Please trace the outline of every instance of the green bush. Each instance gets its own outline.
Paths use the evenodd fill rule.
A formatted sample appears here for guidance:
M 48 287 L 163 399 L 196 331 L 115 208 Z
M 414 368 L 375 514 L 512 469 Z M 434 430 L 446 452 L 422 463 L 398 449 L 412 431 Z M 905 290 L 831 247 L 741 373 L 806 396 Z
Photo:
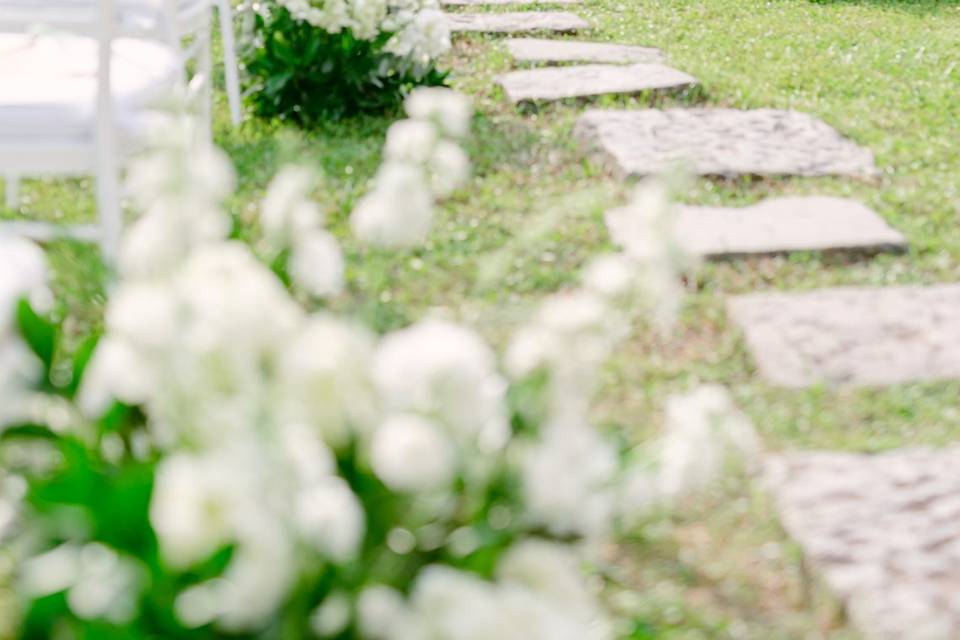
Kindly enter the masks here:
M 447 74 L 436 69 L 433 64 L 398 56 L 384 49 L 394 34 L 382 31 L 370 40 L 358 39 L 348 28 L 334 34 L 294 18 L 286 8 L 277 7 L 267 12 L 253 14 L 253 39 L 245 53 L 246 70 L 249 78 L 248 99 L 255 113 L 262 118 L 286 120 L 307 127 L 326 119 L 338 119 L 362 113 L 382 112 L 399 104 L 411 89 L 421 85 L 436 86 L 444 84 Z

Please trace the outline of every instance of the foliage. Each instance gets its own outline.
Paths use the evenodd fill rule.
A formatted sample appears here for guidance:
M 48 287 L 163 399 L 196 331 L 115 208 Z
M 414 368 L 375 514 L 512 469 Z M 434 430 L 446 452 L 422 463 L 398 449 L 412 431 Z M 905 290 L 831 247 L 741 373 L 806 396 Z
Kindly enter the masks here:
M 387 47 L 396 33 L 382 30 L 371 38 L 359 38 L 349 29 L 331 32 L 294 18 L 286 8 L 278 6 L 266 12 L 251 12 L 253 24 L 252 43 L 245 49 L 245 67 L 250 80 L 249 99 L 255 113 L 260 117 L 288 121 L 308 128 L 323 120 L 344 118 L 361 113 L 382 113 L 398 105 L 415 86 L 442 86 L 446 81 L 447 74 L 436 69 L 433 62 L 392 53 Z

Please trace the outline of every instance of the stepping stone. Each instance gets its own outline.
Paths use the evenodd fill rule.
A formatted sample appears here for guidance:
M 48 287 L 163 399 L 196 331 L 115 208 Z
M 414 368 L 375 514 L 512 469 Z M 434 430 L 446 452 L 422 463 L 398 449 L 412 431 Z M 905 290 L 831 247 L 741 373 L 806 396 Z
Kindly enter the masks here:
M 659 49 L 647 47 L 604 43 L 526 38 L 510 39 L 505 42 L 507 50 L 517 63 L 541 63 L 550 64 L 574 62 L 584 62 L 618 64 L 645 63 L 659 63 L 663 61 L 663 56 Z
M 637 110 L 632 111 L 592 110 L 581 116 L 575 127 L 575 135 L 592 150 L 599 152 L 601 159 L 620 175 L 637 176 L 655 174 L 671 168 L 678 162 L 686 162 L 690 170 L 700 175 L 730 176 L 743 175 L 773 176 L 786 175 L 811 176 L 838 175 L 863 176 L 876 173 L 872 154 L 844 138 L 823 122 L 802 112 L 768 110 L 700 109 Z
M 870 386 L 960 378 L 960 284 L 947 285 L 824 289 L 806 293 L 767 293 L 732 297 L 727 303 L 727 312 L 745 334 L 747 344 L 763 377 L 774 384 L 797 388 L 822 383 Z
M 440 4 L 443 6 L 492 6 L 515 5 L 582 5 L 584 0 L 441 0 Z
M 511 72 L 499 77 L 498 82 L 503 88 L 509 100 L 514 103 L 559 100 L 569 98 L 582 98 L 613 94 L 632 94 L 648 91 L 677 91 L 697 84 L 696 79 L 682 72 L 660 64 L 636 64 L 627 66 L 619 65 L 584 65 L 544 68 Z
M 833 251 L 854 250 L 868 252 L 905 249 L 907 245 L 905 238 L 870 209 L 856 201 L 833 197 L 814 196 L 810 197 L 787 197 L 768 200 L 752 206 L 739 208 L 684 206 L 679 208 L 676 224 L 676 236 L 689 253 L 703 257 L 718 258 L 752 255 L 767 255 L 797 251 Z
M 514 12 L 510 13 L 452 13 L 448 15 L 452 32 L 515 33 L 546 31 L 564 33 L 570 33 L 590 28 L 590 24 L 582 18 L 570 12 Z
M 952 640 L 960 637 L 960 446 L 940 450 L 913 448 L 877 455 L 823 452 L 795 453 L 768 459 L 765 477 L 775 496 L 782 521 L 788 533 L 799 543 L 808 559 L 846 606 L 851 620 L 869 640 Z

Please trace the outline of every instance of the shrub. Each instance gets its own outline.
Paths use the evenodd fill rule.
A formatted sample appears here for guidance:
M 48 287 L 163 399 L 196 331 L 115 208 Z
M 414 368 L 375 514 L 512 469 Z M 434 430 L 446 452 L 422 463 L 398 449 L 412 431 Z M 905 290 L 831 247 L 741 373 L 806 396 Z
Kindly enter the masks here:
M 323 119 L 337 119 L 365 112 L 382 112 L 396 105 L 417 85 L 443 85 L 447 75 L 435 67 L 436 58 L 450 48 L 449 29 L 445 15 L 430 3 L 371 0 L 325 0 L 317 7 L 308 0 L 265 0 L 247 9 L 248 25 L 244 56 L 249 81 L 248 96 L 254 112 L 263 118 L 277 118 L 308 127 Z

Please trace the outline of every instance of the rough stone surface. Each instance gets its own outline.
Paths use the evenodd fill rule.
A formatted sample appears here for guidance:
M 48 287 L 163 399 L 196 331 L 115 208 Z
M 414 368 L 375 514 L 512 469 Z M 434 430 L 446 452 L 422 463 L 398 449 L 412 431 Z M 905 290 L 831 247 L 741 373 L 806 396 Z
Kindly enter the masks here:
M 647 47 L 567 40 L 555 40 L 531 38 L 508 39 L 505 44 L 508 51 L 517 63 L 544 63 L 549 64 L 575 62 L 621 64 L 646 63 L 659 63 L 663 61 L 663 56 L 659 49 Z
M 697 80 L 689 75 L 661 64 L 609 65 L 591 64 L 515 71 L 501 76 L 497 79 L 510 101 L 515 103 L 558 100 L 568 98 L 582 98 L 612 94 L 631 94 L 647 91 L 676 91 L 695 85 Z
M 441 0 L 441 6 L 491 6 L 514 5 L 582 5 L 584 0 Z
M 775 495 L 784 526 L 831 587 L 846 604 L 852 620 L 869 640 L 954 640 L 960 637 L 960 446 L 940 450 L 916 448 L 875 455 L 822 452 L 799 453 L 770 457 L 766 466 L 766 478 Z
M 724 257 L 771 254 L 808 250 L 833 251 L 851 250 L 868 251 L 894 250 L 906 248 L 906 239 L 870 209 L 856 201 L 841 198 L 812 196 L 771 199 L 750 207 L 736 208 L 684 206 L 678 209 L 677 236 L 690 253 L 706 257 Z
M 570 12 L 513 12 L 511 13 L 449 13 L 451 32 L 519 33 L 544 31 L 568 33 L 590 28 L 589 22 Z
M 767 109 L 750 110 L 716 109 L 650 109 L 633 111 L 593 110 L 586 112 L 576 123 L 575 134 L 619 174 L 639 176 L 658 173 L 681 162 L 698 175 L 734 176 L 739 175 L 797 175 L 802 176 L 847 175 L 863 176 L 876 173 L 872 154 L 844 138 L 823 122 L 805 113 Z
M 873 386 L 942 379 L 960 378 L 960 284 L 925 286 L 824 289 L 807 293 L 777 293 L 736 296 L 727 301 L 727 309 L 734 322 L 744 331 L 747 344 L 763 377 L 775 384 L 791 387 L 803 387 L 819 383 Z

